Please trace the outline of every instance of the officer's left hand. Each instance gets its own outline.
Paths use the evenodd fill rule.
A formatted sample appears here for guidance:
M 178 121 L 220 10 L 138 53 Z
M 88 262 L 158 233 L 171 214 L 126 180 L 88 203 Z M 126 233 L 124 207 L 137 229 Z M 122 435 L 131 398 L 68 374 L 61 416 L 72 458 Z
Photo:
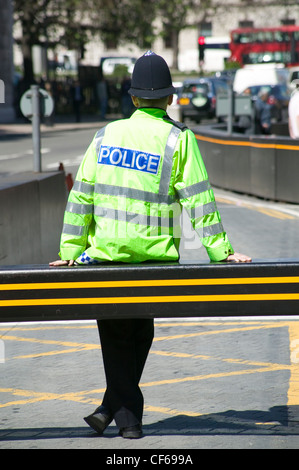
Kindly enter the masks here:
M 74 260 L 58 260 L 56 261 L 50 262 L 49 265 L 52 266 L 70 266 L 74 265 Z
M 249 256 L 239 253 L 235 252 L 234 254 L 228 256 L 224 261 L 231 262 L 231 261 L 238 262 L 251 262 L 252 260 Z

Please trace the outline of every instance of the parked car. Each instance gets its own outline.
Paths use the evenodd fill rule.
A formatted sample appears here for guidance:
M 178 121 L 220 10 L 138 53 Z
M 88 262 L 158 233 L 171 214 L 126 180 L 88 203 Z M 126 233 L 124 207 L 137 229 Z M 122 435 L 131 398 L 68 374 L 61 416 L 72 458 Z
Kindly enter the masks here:
M 228 92 L 228 86 L 227 82 L 214 77 L 208 77 L 206 78 L 190 79 L 183 81 L 183 86 L 178 98 L 178 103 L 180 107 L 180 118 L 183 123 L 186 118 L 190 118 L 198 123 L 200 122 L 202 118 L 214 118 L 216 110 L 216 97 L 219 92 Z
M 287 84 L 289 74 L 288 69 L 281 64 L 249 64 L 237 70 L 234 78 L 233 87 L 234 92 L 238 93 L 242 93 L 242 91 L 248 87 L 258 86 L 277 85 L 282 83 Z
M 281 121 L 287 119 L 288 109 L 288 105 L 290 98 L 290 91 L 286 84 L 278 84 L 276 85 L 264 85 L 248 87 L 246 90 L 246 93 L 251 95 L 252 99 L 256 100 L 261 89 L 265 90 L 269 93 L 268 102 L 271 106 L 271 110 L 272 118 L 277 121 Z
M 175 92 L 173 100 L 176 104 L 179 97 L 182 91 L 183 86 L 183 82 L 179 81 L 174 81 L 173 83 L 174 89 L 175 87 L 176 93 Z
M 296 83 L 299 79 L 299 68 L 298 66 L 296 67 L 289 67 L 288 70 L 289 74 L 288 79 L 288 87 L 289 87 L 291 92 L 295 90 L 296 88 Z

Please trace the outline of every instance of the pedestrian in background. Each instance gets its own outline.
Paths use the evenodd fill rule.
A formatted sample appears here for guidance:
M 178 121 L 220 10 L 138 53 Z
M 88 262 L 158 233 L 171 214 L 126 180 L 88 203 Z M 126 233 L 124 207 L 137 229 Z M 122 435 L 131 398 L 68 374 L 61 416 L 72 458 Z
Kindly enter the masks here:
M 198 233 L 211 261 L 225 261 L 248 262 L 250 258 L 234 251 L 223 227 L 214 196 L 195 136 L 192 131 L 180 123 L 171 120 L 166 113 L 167 106 L 172 104 L 174 90 L 169 69 L 164 59 L 149 50 L 135 64 L 129 93 L 137 109 L 130 118 L 109 123 L 96 134 L 88 149 L 80 166 L 66 209 L 60 247 L 60 259 L 49 264 L 53 266 L 94 265 L 104 262 L 117 262 L 138 263 L 146 261 L 179 261 L 180 215 L 183 206 L 187 209 L 194 228 Z M 122 438 L 136 439 L 142 437 L 142 421 L 144 400 L 139 383 L 154 335 L 153 319 L 144 318 L 135 319 L 115 319 L 98 321 L 98 325 L 107 386 L 101 405 L 84 420 L 101 435 L 114 418 Z
M 108 86 L 107 81 L 106 81 L 102 72 L 100 72 L 100 75 L 99 80 L 97 84 L 97 95 L 99 103 L 100 115 L 101 120 L 105 120 L 108 108 Z
M 79 81 L 77 79 L 70 90 L 75 116 L 76 122 L 80 122 L 81 120 L 81 106 L 84 100 L 83 91 Z
M 258 94 L 258 97 L 255 103 L 255 123 L 256 127 L 255 132 L 257 134 L 271 135 L 271 106 L 268 102 L 269 94 L 267 88 L 262 87 Z
M 131 97 L 129 93 L 129 89 L 131 88 L 131 80 L 129 76 L 125 76 L 121 84 L 121 106 L 123 117 L 126 118 L 130 117 L 134 109 L 134 105 L 133 105 Z

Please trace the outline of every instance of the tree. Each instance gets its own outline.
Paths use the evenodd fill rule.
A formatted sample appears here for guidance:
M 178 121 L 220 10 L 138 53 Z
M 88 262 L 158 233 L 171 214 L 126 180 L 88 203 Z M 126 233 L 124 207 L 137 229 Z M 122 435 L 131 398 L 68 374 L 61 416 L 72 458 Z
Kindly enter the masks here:
M 58 43 L 64 45 L 69 49 L 75 49 L 80 52 L 84 50 L 84 46 L 91 38 L 97 36 L 105 42 L 112 40 L 116 44 L 123 42 L 133 42 L 140 47 L 149 47 L 154 38 L 153 22 L 156 14 L 156 2 L 152 0 L 46 0 L 33 0 L 29 2 L 25 0 L 14 0 L 14 20 L 20 22 L 22 33 L 20 43 L 23 56 L 24 80 L 30 84 L 34 79 L 32 57 L 32 45 L 42 45 L 55 49 Z
M 173 2 L 165 0 L 34 0 L 30 2 L 26 0 L 14 0 L 14 9 L 15 21 L 19 21 L 22 29 L 22 36 L 20 42 L 23 55 L 24 71 L 24 79 L 29 83 L 33 81 L 32 45 L 42 45 L 54 49 L 59 43 L 67 48 L 83 51 L 86 43 L 92 38 L 98 37 L 106 43 L 113 41 L 116 47 L 121 43 L 133 43 L 142 49 L 149 49 L 157 34 L 168 34 L 172 36 L 173 60 L 173 66 L 177 68 L 179 50 L 178 45 L 179 33 L 183 28 L 196 25 L 210 13 L 215 1 L 211 0 L 177 0 Z M 162 31 L 157 28 L 156 18 L 162 19 L 163 23 Z
M 20 21 L 22 32 L 22 36 L 20 41 L 23 58 L 24 78 L 26 82 L 30 83 L 34 80 L 32 60 L 32 46 L 39 41 L 39 34 L 41 19 L 42 7 L 41 2 L 26 2 L 26 0 L 15 0 L 14 7 L 15 20 Z
M 171 2 L 168 0 L 157 0 L 157 9 L 158 13 L 163 19 L 164 29 L 161 34 L 165 37 L 167 35 L 171 37 L 171 41 L 173 53 L 173 67 L 178 69 L 179 39 L 179 33 L 185 28 L 192 26 L 198 27 L 199 23 L 203 21 L 213 12 L 217 9 L 217 6 L 213 0 L 178 0 L 175 2 Z
M 156 7 L 157 1 L 153 0 L 86 0 L 81 3 L 88 13 L 90 21 L 90 29 L 102 39 L 106 43 L 112 40 L 116 45 L 122 43 L 134 43 L 141 48 L 150 46 L 154 38 L 154 33 L 153 22 L 156 16 Z
M 14 0 L 14 18 L 15 22 L 20 22 L 23 37 L 19 40 L 23 56 L 24 81 L 31 84 L 34 80 L 32 54 L 32 46 L 39 45 L 55 49 L 57 44 L 64 44 L 66 47 L 79 49 L 87 38 L 86 28 L 81 25 L 81 18 L 77 13 L 82 0 L 34 0 L 30 2 L 26 0 Z

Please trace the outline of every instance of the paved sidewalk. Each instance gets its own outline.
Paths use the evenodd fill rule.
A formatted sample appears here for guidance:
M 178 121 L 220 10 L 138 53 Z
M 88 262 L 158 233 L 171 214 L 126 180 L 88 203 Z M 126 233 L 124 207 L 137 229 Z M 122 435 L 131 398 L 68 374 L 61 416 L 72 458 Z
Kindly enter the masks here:
M 102 127 L 106 123 L 113 120 L 121 118 L 121 115 L 109 115 L 106 121 L 101 121 L 97 115 L 90 115 L 86 116 L 83 116 L 81 122 L 75 122 L 74 117 L 72 116 L 58 116 L 52 126 L 42 123 L 40 127 L 41 133 L 53 132 L 58 131 L 65 131 L 69 130 L 72 131 L 78 129 L 84 129 Z M 20 118 L 13 123 L 5 124 L 0 123 L 0 141 L 1 137 L 10 136 L 12 137 L 17 134 L 20 135 L 26 135 L 32 133 L 32 124 L 27 120 Z

